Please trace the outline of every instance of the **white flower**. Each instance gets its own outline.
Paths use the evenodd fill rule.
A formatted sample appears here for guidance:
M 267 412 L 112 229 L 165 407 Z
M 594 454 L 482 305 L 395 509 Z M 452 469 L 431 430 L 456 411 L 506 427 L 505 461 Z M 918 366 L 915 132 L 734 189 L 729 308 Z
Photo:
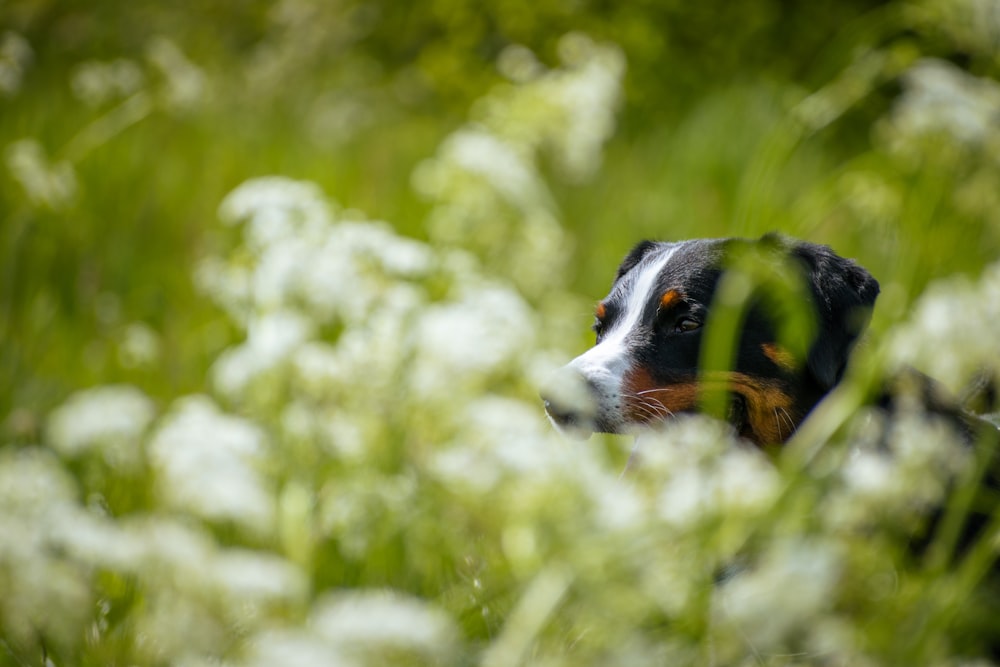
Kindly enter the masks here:
M 704 520 L 711 508 L 709 488 L 710 481 L 703 472 L 694 468 L 673 476 L 657 499 L 657 507 L 659 515 L 666 523 L 680 526 L 689 525 L 699 520 Z
M 198 289 L 226 311 L 232 321 L 245 326 L 247 318 L 250 314 L 252 273 L 248 267 L 226 262 L 218 258 L 208 257 L 198 262 L 194 275 L 194 281 Z
M 5 31 L 0 39 L 0 95 L 11 96 L 17 93 L 20 88 L 24 73 L 34 56 L 33 50 L 27 40 L 17 33 L 10 31 Z
M 1000 376 L 1000 337 L 988 334 L 1000 328 L 1000 262 L 987 267 L 976 284 L 963 277 L 948 278 L 932 283 L 916 302 L 907 321 L 893 329 L 887 343 L 886 348 L 890 364 L 900 368 L 913 366 L 927 373 L 957 394 L 981 371 Z
M 513 44 L 504 48 L 498 57 L 497 68 L 502 75 L 516 83 L 525 83 L 536 78 L 545 71 L 545 67 L 540 63 L 534 53 L 529 49 L 521 45 Z
M 532 311 L 515 291 L 495 285 L 464 289 L 456 301 L 432 305 L 426 308 L 416 326 L 417 367 L 414 373 L 415 390 L 423 394 L 439 394 L 453 391 L 464 383 L 484 376 L 512 363 L 532 347 L 534 340 L 534 319 Z
M 488 396 L 472 400 L 465 409 L 460 422 L 458 432 L 449 446 L 434 455 L 430 468 L 449 486 L 481 493 L 491 489 L 506 473 L 521 476 L 550 476 L 554 474 L 572 474 L 571 468 L 577 463 L 580 457 L 567 452 L 543 417 L 539 408 L 514 399 Z
M 207 519 L 232 521 L 257 530 L 266 530 L 272 526 L 275 512 L 274 498 L 268 483 L 258 469 L 267 453 L 262 432 L 248 421 L 221 413 L 209 399 L 195 396 L 179 400 L 149 443 L 149 455 L 157 474 L 160 493 L 169 504 Z
M 126 326 L 118 350 L 118 359 L 125 368 L 149 367 L 159 359 L 161 350 L 160 338 L 153 328 L 142 322 L 135 322 Z
M 61 555 L 50 534 L 51 520 L 74 508 L 76 492 L 73 479 L 51 451 L 38 448 L 22 449 L 0 448 L 0 577 L 5 591 L 0 598 L 0 622 L 4 636 L 18 642 L 34 642 L 41 633 L 59 642 L 70 641 L 81 632 L 92 604 L 88 573 L 83 568 Z
M 254 379 L 276 368 L 292 355 L 297 348 L 312 336 L 313 324 L 308 318 L 293 311 L 278 311 L 251 319 L 247 339 L 244 343 L 228 349 L 217 359 L 211 371 L 215 385 L 224 395 L 232 397 L 240 396 Z
M 930 58 L 918 61 L 903 77 L 904 91 L 893 110 L 892 123 L 902 135 L 910 137 L 933 133 L 946 133 L 960 142 L 972 145 L 980 144 L 1000 132 L 996 117 L 1000 109 L 1000 86 L 996 82 L 967 74 L 957 67 L 945 61 Z
M 478 128 L 469 128 L 456 131 L 443 145 L 443 159 L 453 162 L 456 167 L 483 178 L 497 191 L 517 207 L 527 210 L 540 204 L 549 206 L 549 195 L 532 164 L 521 156 L 514 147 L 485 130 Z
M 205 75 L 201 69 L 191 62 L 173 42 L 163 37 L 156 37 L 147 46 L 146 53 L 148 60 L 159 69 L 165 80 L 165 100 L 169 107 L 181 111 L 187 111 L 202 104 L 206 88 Z
M 95 449 L 103 453 L 110 464 L 117 465 L 134 465 L 140 457 L 140 439 L 155 415 L 155 408 L 151 400 L 138 389 L 127 385 L 109 385 L 77 392 L 50 415 L 48 423 L 48 433 L 52 446 L 64 456 L 75 457 Z
M 335 226 L 302 262 L 294 278 L 297 298 L 310 307 L 310 311 L 323 320 L 335 316 L 350 323 L 362 323 L 375 308 L 406 293 L 411 300 L 416 294 L 413 287 L 397 279 L 419 279 L 432 269 L 435 256 L 430 246 L 397 236 L 383 223 L 361 223 L 343 223 Z
M 747 641 L 758 650 L 765 651 L 771 649 L 807 624 L 813 623 L 818 614 L 829 607 L 840 573 L 840 559 L 831 546 L 823 543 L 804 539 L 777 543 L 773 546 L 758 567 L 738 573 L 718 588 L 716 594 L 716 610 L 725 620 L 736 624 Z
M 133 61 L 123 58 L 108 62 L 90 60 L 82 62 L 73 68 L 70 85 L 75 96 L 86 104 L 95 107 L 115 99 L 125 98 L 141 89 L 144 83 L 144 76 L 140 67 Z
M 18 514 L 29 518 L 42 515 L 52 507 L 75 501 L 76 493 L 74 480 L 51 452 L 40 448 L 18 449 L 7 447 L 0 450 L 0 515 Z M 0 542 L 14 537 L 0 532 Z
M 715 474 L 714 486 L 723 512 L 755 512 L 768 508 L 780 490 L 780 477 L 769 460 L 757 450 L 737 447 L 726 452 L 718 462 Z
M 323 667 L 355 667 L 358 663 L 346 657 L 339 651 L 321 638 L 310 632 L 302 630 L 268 630 L 252 638 L 246 660 L 240 664 L 246 667 Z
M 586 42 L 582 49 L 571 42 L 582 39 L 579 35 L 571 34 L 563 37 L 559 50 L 566 52 L 577 52 L 582 50 L 588 55 L 577 69 L 573 70 L 553 87 L 558 86 L 556 99 L 562 103 L 567 117 L 564 133 L 559 142 L 561 160 L 569 176 L 577 181 L 591 177 L 601 165 L 601 149 L 604 143 L 613 133 L 615 124 L 615 111 L 621 92 L 621 82 L 625 69 L 625 59 L 620 50 L 615 47 L 595 45 L 585 38 Z
M 45 529 L 48 541 L 77 561 L 90 567 L 107 569 L 135 574 L 145 557 L 147 545 L 133 533 L 122 529 L 116 522 L 74 505 L 67 505 L 50 512 L 46 518 Z
M 240 549 L 229 549 L 219 553 L 211 560 L 212 578 L 221 592 L 230 598 L 244 604 L 249 602 L 266 603 L 304 600 L 308 590 L 308 582 L 303 572 L 287 560 L 269 553 Z
M 211 580 L 210 567 L 217 547 L 208 533 L 199 527 L 180 520 L 155 515 L 130 519 L 121 523 L 121 527 L 131 541 L 143 545 L 141 568 L 138 573 L 152 584 L 153 588 L 166 587 L 176 587 L 191 593 L 203 592 Z
M 862 497 L 883 499 L 888 495 L 894 495 L 898 490 L 899 472 L 895 463 L 889 454 L 862 450 L 853 450 L 846 463 L 843 470 L 843 476 L 849 487 Z
M 5 162 L 12 175 L 21 185 L 32 202 L 52 209 L 60 209 L 68 205 L 75 198 L 77 190 L 76 175 L 72 164 L 66 160 L 51 164 L 41 143 L 33 139 L 22 139 L 9 145 L 5 151 Z
M 448 656 L 459 634 L 447 615 L 416 598 L 390 591 L 359 591 L 348 593 L 331 594 L 317 603 L 311 616 L 311 625 L 320 636 L 347 651 L 401 649 L 433 656 Z
M 151 588 L 144 596 L 142 604 L 138 606 L 130 620 L 132 636 L 135 640 L 135 649 L 144 658 L 141 662 L 162 664 L 185 661 L 199 655 L 216 655 L 229 639 L 227 629 L 222 622 L 198 596 L 185 594 L 171 587 Z
M 242 183 L 225 197 L 218 210 L 218 215 L 224 224 L 233 225 L 248 221 L 247 237 L 254 249 L 265 248 L 277 241 L 291 238 L 314 237 L 324 232 L 334 220 L 334 208 L 316 183 L 296 180 L 280 176 L 267 176 L 248 180 Z
M 728 425 L 721 421 L 700 417 L 683 417 L 672 420 L 659 430 L 642 432 L 637 440 L 635 454 L 642 469 L 666 476 L 656 502 L 658 514 L 668 524 L 686 526 L 720 516 L 753 514 L 767 509 L 780 490 L 780 476 L 762 453 L 737 441 Z

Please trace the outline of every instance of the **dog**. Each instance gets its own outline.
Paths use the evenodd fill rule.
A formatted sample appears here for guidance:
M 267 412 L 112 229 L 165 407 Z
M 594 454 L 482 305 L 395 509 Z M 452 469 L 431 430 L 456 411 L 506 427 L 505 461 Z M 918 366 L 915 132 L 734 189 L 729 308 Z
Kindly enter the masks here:
M 828 247 L 771 233 L 758 239 L 730 238 L 665 242 L 643 241 L 634 247 L 619 266 L 609 294 L 596 305 L 594 324 L 596 344 L 560 370 L 541 392 L 546 415 L 561 433 L 584 438 L 595 432 L 632 433 L 681 413 L 698 412 L 704 390 L 713 386 L 729 393 L 727 419 L 742 438 L 764 448 L 786 442 L 816 405 L 842 380 L 853 348 L 867 327 L 880 290 L 878 281 L 854 260 L 842 257 Z M 732 371 L 708 375 L 699 370 L 704 327 L 725 271 L 749 254 L 773 268 L 772 280 L 800 283 L 798 311 L 805 311 L 814 328 L 810 339 L 796 352 L 783 345 L 778 334 L 789 309 L 777 307 L 767 294 L 751 294 L 738 338 Z M 871 398 L 874 405 L 890 412 L 900 388 L 915 396 L 924 410 L 950 420 L 970 443 L 983 431 L 997 428 L 961 407 L 976 402 L 968 396 L 959 402 L 932 379 L 910 368 L 886 380 L 884 389 Z M 997 390 L 991 380 L 976 387 L 975 395 L 995 411 Z M 793 285 L 785 285 L 788 294 L 796 295 Z
M 728 420 L 740 436 L 762 447 L 785 442 L 813 408 L 842 379 L 850 352 L 867 325 L 880 289 L 878 281 L 855 261 L 841 257 L 828 247 L 771 234 L 756 240 L 733 238 L 664 242 L 642 241 L 631 250 L 619 267 L 608 296 L 597 304 L 594 323 L 597 344 L 563 368 L 541 393 L 548 419 L 564 434 L 585 437 L 593 432 L 628 433 L 678 414 L 697 411 L 706 378 L 699 371 L 704 326 L 722 276 L 735 257 L 750 252 L 791 267 L 791 280 L 797 272 L 810 301 L 801 307 L 813 310 L 816 332 L 802 360 L 797 358 L 777 340 L 780 324 L 765 298 L 753 298 L 743 321 L 732 371 L 710 379 L 730 393 Z

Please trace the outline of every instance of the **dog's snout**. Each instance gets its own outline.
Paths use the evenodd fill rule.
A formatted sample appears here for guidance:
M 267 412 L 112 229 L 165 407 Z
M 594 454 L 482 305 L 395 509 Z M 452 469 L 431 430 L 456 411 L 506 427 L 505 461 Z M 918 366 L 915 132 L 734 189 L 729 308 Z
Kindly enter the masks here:
M 548 381 L 541 391 L 541 397 L 547 414 L 555 426 L 562 432 L 571 436 L 585 439 L 590 436 L 595 429 L 596 401 L 591 383 L 573 368 L 564 367 Z

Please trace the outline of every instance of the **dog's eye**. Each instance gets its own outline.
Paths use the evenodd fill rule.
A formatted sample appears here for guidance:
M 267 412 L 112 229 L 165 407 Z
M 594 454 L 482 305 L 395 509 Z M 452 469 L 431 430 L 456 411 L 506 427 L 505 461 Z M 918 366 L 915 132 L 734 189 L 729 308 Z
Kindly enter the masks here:
M 675 323 L 674 330 L 677 332 L 689 332 L 700 328 L 701 324 L 700 322 L 690 317 L 683 317 Z
M 602 335 L 604 330 L 604 322 L 599 318 L 595 318 L 592 329 L 599 338 Z

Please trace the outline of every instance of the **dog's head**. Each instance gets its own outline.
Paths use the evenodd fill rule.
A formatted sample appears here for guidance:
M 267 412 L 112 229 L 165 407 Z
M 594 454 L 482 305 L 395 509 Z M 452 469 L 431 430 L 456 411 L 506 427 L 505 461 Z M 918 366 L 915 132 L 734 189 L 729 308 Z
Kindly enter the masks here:
M 622 261 L 608 296 L 598 303 L 594 325 L 596 345 L 564 367 L 542 393 L 547 413 L 560 430 L 584 436 L 594 431 L 624 433 L 682 412 L 696 411 L 705 382 L 720 383 L 730 396 L 729 420 L 741 435 L 761 445 L 785 441 L 812 407 L 841 379 L 851 348 L 866 325 L 879 290 L 878 283 L 865 269 L 824 246 L 768 235 L 758 240 L 708 239 L 672 243 L 643 241 Z M 800 279 L 815 323 L 814 334 L 801 359 L 779 344 L 780 309 L 768 307 L 766 299 L 752 298 L 741 323 L 733 370 L 715 377 L 699 373 L 703 328 L 721 279 L 734 257 L 749 250 L 774 262 L 775 276 L 787 276 L 791 266 L 791 280 Z

